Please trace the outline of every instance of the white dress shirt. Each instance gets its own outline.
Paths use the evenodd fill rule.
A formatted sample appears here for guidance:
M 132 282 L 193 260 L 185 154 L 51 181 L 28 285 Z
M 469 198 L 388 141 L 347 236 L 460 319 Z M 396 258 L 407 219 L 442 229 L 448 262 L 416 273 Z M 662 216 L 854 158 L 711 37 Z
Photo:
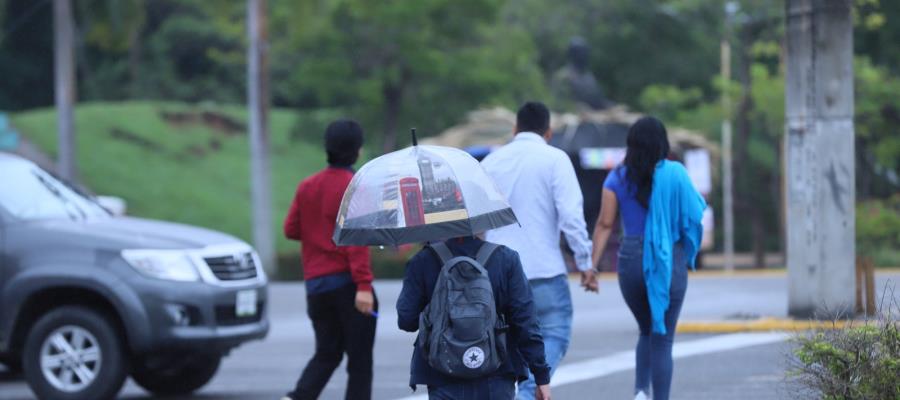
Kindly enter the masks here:
M 500 192 L 506 196 L 521 225 L 512 225 L 487 232 L 487 240 L 504 245 L 518 252 L 526 275 L 530 279 L 551 278 L 567 272 L 560 246 L 560 231 L 564 234 L 574 254 L 577 268 L 582 271 L 590 269 L 592 244 L 588 237 L 583 212 L 583 198 L 574 169 L 567 154 L 561 150 L 547 144 L 543 137 L 531 132 L 519 132 L 510 143 L 491 153 L 482 162 L 483 167 L 495 182 Z

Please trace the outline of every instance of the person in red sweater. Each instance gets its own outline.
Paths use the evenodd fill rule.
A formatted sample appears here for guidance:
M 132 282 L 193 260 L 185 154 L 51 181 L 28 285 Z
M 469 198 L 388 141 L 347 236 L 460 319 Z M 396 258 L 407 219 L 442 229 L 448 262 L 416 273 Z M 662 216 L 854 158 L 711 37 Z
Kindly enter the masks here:
M 325 147 L 329 166 L 300 183 L 284 223 L 285 237 L 302 242 L 303 275 L 306 287 L 308 314 L 315 332 L 316 344 L 315 354 L 306 366 L 293 391 L 289 392 L 284 399 L 294 400 L 317 399 L 346 352 L 348 359 L 347 370 L 349 374 L 345 399 L 370 399 L 372 383 L 372 358 L 378 304 L 372 286 L 373 275 L 371 269 L 369 249 L 365 247 L 337 247 L 332 240 L 337 215 L 343 195 L 353 176 L 353 166 L 358 159 L 363 140 L 363 131 L 359 124 L 352 120 L 343 119 L 332 122 L 325 131 Z

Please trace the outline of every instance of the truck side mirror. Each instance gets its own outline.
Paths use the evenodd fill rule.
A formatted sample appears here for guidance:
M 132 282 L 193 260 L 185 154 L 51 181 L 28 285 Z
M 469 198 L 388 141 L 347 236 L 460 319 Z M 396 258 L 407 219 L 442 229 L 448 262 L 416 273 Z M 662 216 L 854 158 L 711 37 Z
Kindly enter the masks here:
M 125 200 L 119 197 L 109 196 L 97 196 L 95 199 L 98 204 L 115 216 L 124 216 L 126 212 L 127 206 Z

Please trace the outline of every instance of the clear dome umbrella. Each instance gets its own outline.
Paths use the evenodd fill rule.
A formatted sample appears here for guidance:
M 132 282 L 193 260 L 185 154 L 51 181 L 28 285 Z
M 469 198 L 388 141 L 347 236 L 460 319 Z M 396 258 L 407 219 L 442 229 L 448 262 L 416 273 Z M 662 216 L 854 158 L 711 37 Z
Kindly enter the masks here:
M 510 206 L 477 161 L 464 151 L 444 146 L 416 145 L 414 130 L 413 146 L 381 156 L 365 164 L 355 175 L 345 192 L 338 215 L 333 240 L 338 245 L 394 245 L 441 240 L 476 234 L 518 222 Z

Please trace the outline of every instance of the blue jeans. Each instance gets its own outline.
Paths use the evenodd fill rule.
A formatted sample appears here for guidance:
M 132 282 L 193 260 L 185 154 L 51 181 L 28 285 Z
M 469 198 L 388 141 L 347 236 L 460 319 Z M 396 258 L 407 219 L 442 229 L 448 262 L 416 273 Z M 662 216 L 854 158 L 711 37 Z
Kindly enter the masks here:
M 515 380 L 508 377 L 492 377 L 485 379 L 479 379 L 466 382 L 434 387 L 429 385 L 428 390 L 429 400 L 478 400 L 483 399 L 512 400 L 515 395 Z
M 567 351 L 570 342 L 573 310 L 567 275 L 563 274 L 550 278 L 529 280 L 533 296 L 536 317 L 539 321 L 544 342 L 546 360 L 551 369 L 551 377 Z M 534 400 L 536 388 L 533 375 L 529 372 L 529 379 L 519 383 L 517 399 L 522 400 Z
M 672 348 L 678 318 L 687 287 L 687 266 L 680 245 L 676 245 L 673 251 L 673 266 L 669 307 L 665 315 L 666 335 L 652 334 L 651 315 L 643 271 L 643 236 L 625 236 L 622 241 L 618 253 L 618 268 L 619 285 L 626 302 L 638 324 L 640 334 L 636 349 L 635 394 L 641 390 L 649 394 L 652 381 L 652 399 L 657 400 L 668 400 L 673 370 Z

